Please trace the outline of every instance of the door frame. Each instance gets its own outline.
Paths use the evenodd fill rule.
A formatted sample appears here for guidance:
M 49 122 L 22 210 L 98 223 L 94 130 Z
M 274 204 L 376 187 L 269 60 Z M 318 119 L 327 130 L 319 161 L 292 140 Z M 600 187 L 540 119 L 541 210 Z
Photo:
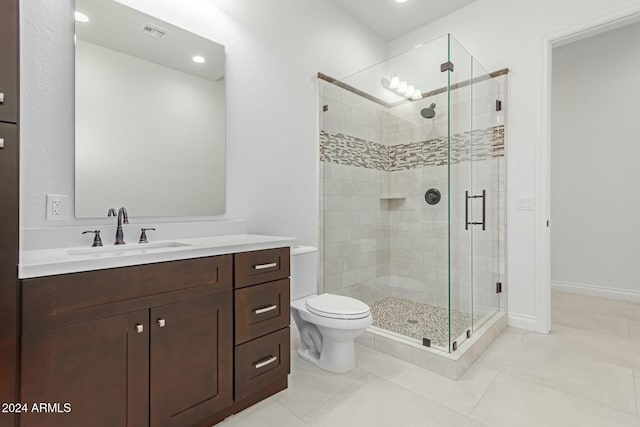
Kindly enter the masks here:
M 553 48 L 565 45 L 582 39 L 609 31 L 640 21 L 640 4 L 632 7 L 622 8 L 593 20 L 548 36 L 543 39 L 542 56 L 541 94 L 539 98 L 540 116 L 540 133 L 536 150 L 536 198 L 539 204 L 535 214 L 536 256 L 536 331 L 540 333 L 549 333 L 551 329 L 551 261 L 550 229 L 547 223 L 550 219 L 551 161 L 550 155 L 551 143 L 551 123 L 552 113 L 551 109 L 552 87 L 552 58 Z

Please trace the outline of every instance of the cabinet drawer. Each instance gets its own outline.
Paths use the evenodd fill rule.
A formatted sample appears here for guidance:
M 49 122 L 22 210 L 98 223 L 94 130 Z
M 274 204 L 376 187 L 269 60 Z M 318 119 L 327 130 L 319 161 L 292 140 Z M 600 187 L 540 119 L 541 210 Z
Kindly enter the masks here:
M 235 254 L 235 287 L 239 288 L 272 281 L 289 277 L 290 273 L 290 247 L 280 248 L 256 251 Z
M 273 282 L 235 290 L 235 306 L 236 344 L 240 344 L 289 326 L 290 320 L 290 285 L 289 278 Z
M 288 327 L 281 330 L 238 346 L 235 350 L 235 401 L 245 398 L 278 381 L 286 378 L 290 371 L 290 332 Z
M 228 291 L 232 289 L 232 255 L 219 256 L 175 261 L 77 273 L 23 280 L 23 331 L 54 328 L 69 325 L 175 301 L 177 295 L 197 296 Z

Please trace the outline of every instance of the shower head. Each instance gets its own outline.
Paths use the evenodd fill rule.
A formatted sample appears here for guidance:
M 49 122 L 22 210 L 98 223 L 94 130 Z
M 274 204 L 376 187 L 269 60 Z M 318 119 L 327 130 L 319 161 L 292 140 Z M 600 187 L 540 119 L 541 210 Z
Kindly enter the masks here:
M 422 117 L 426 119 L 430 119 L 434 117 L 435 115 L 435 111 L 436 103 L 431 103 L 430 107 L 422 109 L 420 113 Z

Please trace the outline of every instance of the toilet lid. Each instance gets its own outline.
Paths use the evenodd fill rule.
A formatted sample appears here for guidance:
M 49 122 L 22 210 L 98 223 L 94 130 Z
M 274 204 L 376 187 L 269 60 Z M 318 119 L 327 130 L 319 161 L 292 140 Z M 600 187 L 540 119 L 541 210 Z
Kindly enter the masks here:
M 324 317 L 355 318 L 362 318 L 368 316 L 370 312 L 370 307 L 366 304 L 358 300 L 353 298 L 325 293 L 311 298 L 308 298 L 305 303 L 306 308 L 311 312 Z

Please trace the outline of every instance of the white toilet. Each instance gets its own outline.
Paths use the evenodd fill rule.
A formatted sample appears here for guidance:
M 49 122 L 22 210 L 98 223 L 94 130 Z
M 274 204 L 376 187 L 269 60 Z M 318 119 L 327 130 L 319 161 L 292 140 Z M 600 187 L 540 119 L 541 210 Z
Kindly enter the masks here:
M 356 299 L 327 293 L 317 296 L 318 264 L 317 248 L 300 246 L 291 248 L 291 312 L 300 334 L 301 344 L 298 353 L 303 359 L 325 370 L 338 373 L 347 372 L 356 366 L 354 340 L 372 324 L 372 316 L 368 305 Z

